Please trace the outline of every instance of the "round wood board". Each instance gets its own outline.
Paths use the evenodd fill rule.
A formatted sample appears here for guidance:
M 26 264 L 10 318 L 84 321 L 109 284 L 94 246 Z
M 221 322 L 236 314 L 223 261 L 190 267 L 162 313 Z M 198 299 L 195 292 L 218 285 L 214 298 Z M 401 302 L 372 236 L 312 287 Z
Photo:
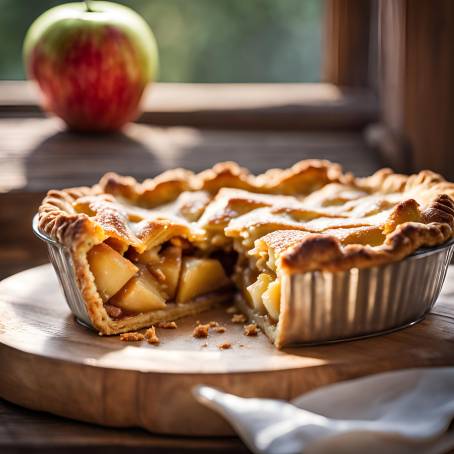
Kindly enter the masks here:
M 206 384 L 243 396 L 267 397 L 289 400 L 304 392 L 329 383 L 391 369 L 416 366 L 454 364 L 452 341 L 454 305 L 445 298 L 425 320 L 417 325 L 393 334 L 364 340 L 323 346 L 276 350 L 263 334 L 246 338 L 241 325 L 231 323 L 224 307 L 178 321 L 177 330 L 158 329 L 161 345 L 154 346 L 144 343 L 124 343 L 117 337 L 102 337 L 78 323 L 67 308 L 55 274 L 49 264 L 14 275 L 0 283 L 0 396 L 22 406 L 84 421 L 119 427 L 139 426 L 156 433 L 188 435 L 225 435 L 233 433 L 226 422 L 194 399 L 190 391 L 196 384 Z M 204 323 L 213 320 L 228 328 L 224 334 L 210 332 L 208 339 L 194 339 L 191 334 L 197 319 Z M 218 345 L 225 342 L 231 343 L 232 349 L 220 350 Z

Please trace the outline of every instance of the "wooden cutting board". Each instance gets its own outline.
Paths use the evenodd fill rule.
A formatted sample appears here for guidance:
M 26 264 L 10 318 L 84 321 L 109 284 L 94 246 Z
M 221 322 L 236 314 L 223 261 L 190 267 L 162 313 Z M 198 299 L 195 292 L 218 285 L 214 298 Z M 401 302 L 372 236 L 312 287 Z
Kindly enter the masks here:
M 23 406 L 79 420 L 120 427 L 140 426 L 156 433 L 195 435 L 224 435 L 232 433 L 228 425 L 210 410 L 197 403 L 191 393 L 192 386 L 199 384 L 211 385 L 242 396 L 250 396 L 291 399 L 302 393 L 326 384 L 387 370 L 430 365 L 454 365 L 454 267 L 450 268 L 443 292 L 432 313 L 419 324 L 392 334 L 363 340 L 322 346 L 276 350 L 262 334 L 255 338 L 243 336 L 241 325 L 231 323 L 224 307 L 180 321 L 176 330 L 158 330 L 162 345 L 154 346 L 144 343 L 124 343 L 117 337 L 102 337 L 77 323 L 66 306 L 55 275 L 49 264 L 14 275 L 0 283 L 0 397 Z M 227 328 L 225 333 L 210 333 L 208 339 L 194 339 L 191 334 L 197 319 L 203 322 L 214 320 Z M 225 342 L 232 343 L 232 349 L 220 350 L 218 345 Z

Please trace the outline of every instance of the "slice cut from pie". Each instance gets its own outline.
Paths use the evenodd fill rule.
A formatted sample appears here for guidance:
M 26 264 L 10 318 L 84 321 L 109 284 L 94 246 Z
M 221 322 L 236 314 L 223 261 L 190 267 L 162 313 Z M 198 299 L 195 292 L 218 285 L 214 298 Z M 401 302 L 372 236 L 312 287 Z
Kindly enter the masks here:
M 39 210 L 39 229 L 70 250 L 77 280 L 91 323 L 102 334 L 115 334 L 147 327 L 158 322 L 170 321 L 205 310 L 217 303 L 232 299 L 235 292 L 241 310 L 252 320 L 260 319 L 262 328 L 278 347 L 286 345 L 285 322 L 292 305 L 287 288 L 291 275 L 320 270 L 334 272 L 380 265 L 401 260 L 422 246 L 435 246 L 448 240 L 454 236 L 454 184 L 446 182 L 441 176 L 427 170 L 411 176 L 398 175 L 384 169 L 367 178 L 357 178 L 342 172 L 340 166 L 324 161 L 303 161 L 286 170 L 273 169 L 256 177 L 234 163 L 223 163 L 197 175 L 179 168 L 138 184 L 133 178 L 107 173 L 96 186 L 49 191 Z

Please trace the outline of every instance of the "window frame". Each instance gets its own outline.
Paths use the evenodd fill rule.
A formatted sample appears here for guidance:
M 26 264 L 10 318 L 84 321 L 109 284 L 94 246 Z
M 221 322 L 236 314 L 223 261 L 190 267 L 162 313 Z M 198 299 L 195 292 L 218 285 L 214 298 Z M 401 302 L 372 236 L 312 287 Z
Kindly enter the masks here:
M 178 84 L 156 83 L 146 95 L 143 104 L 143 112 L 138 121 L 142 123 L 159 126 L 187 126 L 203 128 L 254 130 L 266 129 L 283 130 L 361 130 L 378 118 L 378 100 L 369 76 L 372 62 L 371 54 L 370 29 L 374 0 L 326 0 L 323 25 L 323 46 L 322 83 L 274 84 Z M 0 83 L 0 117 L 28 116 L 33 117 L 44 115 L 40 108 L 37 92 L 28 81 L 5 81 Z

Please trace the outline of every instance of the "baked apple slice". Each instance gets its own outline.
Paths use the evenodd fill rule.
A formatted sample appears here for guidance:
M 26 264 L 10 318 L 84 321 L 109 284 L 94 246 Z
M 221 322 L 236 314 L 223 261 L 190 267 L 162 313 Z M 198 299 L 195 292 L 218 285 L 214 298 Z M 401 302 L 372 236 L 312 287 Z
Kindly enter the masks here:
M 157 281 L 146 268 L 141 268 L 139 274 L 130 279 L 124 287 L 115 295 L 111 298 L 110 303 L 130 313 L 141 313 L 166 308 L 165 298 L 160 289 L 160 285 Z
M 95 246 L 88 252 L 87 257 L 90 269 L 95 279 L 95 283 L 99 294 L 104 303 L 108 300 L 120 290 L 139 270 L 132 262 L 126 259 L 114 249 L 104 243 Z
M 263 295 L 272 281 L 273 279 L 271 275 L 267 273 L 261 273 L 257 278 L 257 280 L 246 288 L 249 296 L 248 300 L 251 301 L 254 308 L 258 313 L 262 315 L 266 313 L 265 307 L 263 303 Z
M 262 296 L 263 305 L 264 305 L 270 317 L 275 321 L 279 321 L 280 307 L 281 285 L 280 280 L 276 278 L 276 279 L 271 282 L 266 290 Z
M 160 255 L 159 264 L 151 266 L 160 272 L 164 278 L 160 284 L 170 300 L 174 299 L 176 294 L 182 263 L 182 250 L 180 247 L 168 246 Z
M 177 303 L 184 303 L 189 301 L 198 296 L 209 293 L 221 288 L 226 287 L 230 284 L 230 280 L 228 279 L 220 262 L 215 259 L 204 258 L 186 257 L 183 261 L 176 299 Z
M 252 302 L 255 311 L 261 315 L 268 313 L 271 318 L 276 321 L 279 319 L 280 307 L 280 281 L 275 277 L 268 273 L 261 273 L 255 282 L 246 288 Z

